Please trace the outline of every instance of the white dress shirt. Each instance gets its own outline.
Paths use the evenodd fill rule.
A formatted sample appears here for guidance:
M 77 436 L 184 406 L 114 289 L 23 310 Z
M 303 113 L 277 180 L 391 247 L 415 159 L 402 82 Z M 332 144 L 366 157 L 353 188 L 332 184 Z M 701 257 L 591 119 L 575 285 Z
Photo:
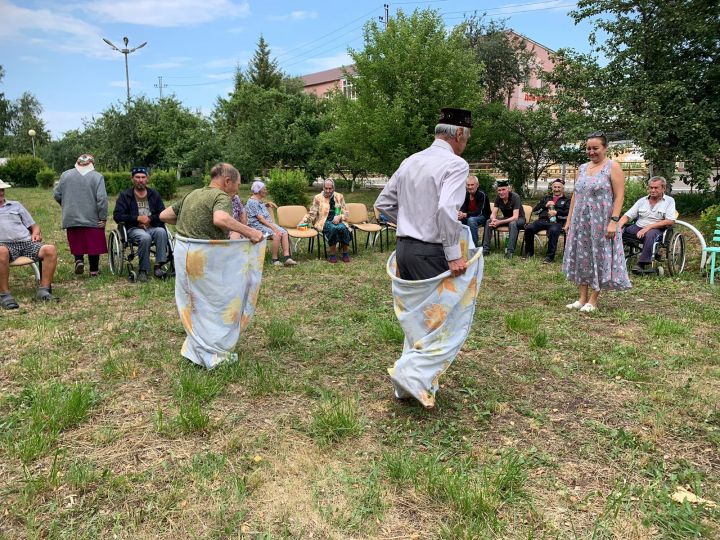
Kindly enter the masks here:
M 397 235 L 410 237 L 425 242 L 442 244 L 447 261 L 461 258 L 460 240 L 461 226 L 456 214 L 464 201 L 469 167 L 466 161 L 454 153 L 450 144 L 441 139 L 436 139 L 430 147 L 405 159 L 390 179 L 376 201 L 375 206 L 397 224 Z
M 657 222 L 665 220 L 676 220 L 676 208 L 674 199 L 668 195 L 664 195 L 662 199 L 657 202 L 654 207 L 650 205 L 649 196 L 641 197 L 625 214 L 631 221 L 636 219 L 636 225 L 642 228 Z

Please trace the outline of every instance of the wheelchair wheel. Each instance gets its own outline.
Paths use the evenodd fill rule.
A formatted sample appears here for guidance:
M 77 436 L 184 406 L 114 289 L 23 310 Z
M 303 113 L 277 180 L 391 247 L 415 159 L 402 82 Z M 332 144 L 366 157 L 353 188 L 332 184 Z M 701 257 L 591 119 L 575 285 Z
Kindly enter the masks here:
M 135 283 L 137 280 L 137 275 L 135 271 L 131 270 L 130 270 L 128 274 L 128 281 L 131 283 Z
M 108 237 L 108 251 L 110 271 L 114 275 L 118 275 L 122 274 L 124 263 L 124 249 L 118 230 L 112 230 Z
M 634 266 L 638 263 L 638 258 L 640 251 L 628 245 L 625 245 L 625 255 L 627 271 L 629 275 L 632 274 L 632 270 Z
M 685 243 L 684 235 L 674 232 L 668 242 L 667 254 L 668 270 L 670 275 L 678 275 L 683 272 L 686 264 Z

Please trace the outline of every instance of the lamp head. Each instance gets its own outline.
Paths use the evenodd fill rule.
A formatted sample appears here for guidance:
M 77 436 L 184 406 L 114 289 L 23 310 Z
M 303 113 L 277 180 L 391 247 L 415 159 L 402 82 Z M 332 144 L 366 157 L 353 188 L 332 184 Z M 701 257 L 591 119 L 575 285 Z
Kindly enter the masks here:
M 29 129 L 28 131 L 28 135 L 31 137 L 35 137 L 36 135 L 36 131 L 33 129 Z

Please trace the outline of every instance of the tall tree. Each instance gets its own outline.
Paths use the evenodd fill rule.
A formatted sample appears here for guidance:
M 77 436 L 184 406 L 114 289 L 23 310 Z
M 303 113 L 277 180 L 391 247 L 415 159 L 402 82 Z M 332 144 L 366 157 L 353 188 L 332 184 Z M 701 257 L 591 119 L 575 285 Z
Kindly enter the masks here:
M 587 86 L 584 98 L 609 123 L 624 131 L 641 146 L 645 155 L 651 162 L 656 172 L 672 179 L 675 161 L 683 161 L 693 177 L 704 180 L 709 177 L 709 159 L 716 154 L 720 145 L 720 22 L 720 3 L 714 0 L 580 0 L 572 15 L 576 21 L 593 20 L 595 29 L 590 37 L 591 44 L 607 58 L 607 65 L 599 69 L 594 61 L 579 72 L 580 76 L 573 75 L 558 82 L 568 85 L 584 80 Z M 598 39 L 598 31 L 606 38 L 601 43 Z M 578 67 L 578 56 L 569 58 Z
M 5 96 L 4 92 L 0 92 L 0 154 L 3 154 L 7 149 L 9 145 L 9 137 L 8 135 L 10 127 L 10 121 L 11 103 Z M 5 71 L 2 65 L 0 65 L 0 84 L 5 76 Z
M 482 89 L 471 82 L 480 79 L 482 69 L 468 46 L 461 29 L 454 29 L 448 33 L 439 12 L 431 10 L 415 11 L 409 17 L 401 11 L 382 28 L 373 20 L 364 27 L 364 49 L 349 51 L 355 63 L 355 73 L 346 75 L 356 90 L 357 100 L 343 98 L 336 128 L 351 138 L 368 171 L 391 174 L 404 158 L 428 145 L 431 141 L 440 108 L 449 106 L 467 108 L 477 114 L 482 105 Z M 465 155 L 472 156 L 478 140 L 472 137 Z
M 43 109 L 41 103 L 32 93 L 24 92 L 21 97 L 11 103 L 9 113 L 10 117 L 9 124 L 9 139 L 8 151 L 11 153 L 31 153 L 33 144 L 32 138 L 28 135 L 28 131 L 32 129 L 36 132 L 35 139 L 35 145 L 44 145 L 49 141 L 50 136 L 41 117 Z
M 270 50 L 267 43 L 261 34 L 253 58 L 249 63 L 247 72 L 248 78 L 251 83 L 266 89 L 274 88 L 279 89 L 283 78 L 283 74 L 278 68 L 277 61 L 272 59 Z
M 485 68 L 480 78 L 479 82 L 485 90 L 485 95 L 488 102 L 497 102 L 508 103 L 516 86 L 526 80 L 535 68 L 535 55 L 527 49 L 527 44 L 525 40 L 511 33 L 503 21 L 492 21 L 486 22 L 483 16 L 474 15 L 465 21 L 463 25 L 465 35 L 478 60 Z

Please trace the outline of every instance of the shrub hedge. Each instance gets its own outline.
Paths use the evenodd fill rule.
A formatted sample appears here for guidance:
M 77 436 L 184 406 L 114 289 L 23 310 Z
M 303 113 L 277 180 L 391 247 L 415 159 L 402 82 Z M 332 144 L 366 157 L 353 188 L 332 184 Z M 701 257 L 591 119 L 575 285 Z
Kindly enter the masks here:
M 18 155 L 9 158 L 5 165 L 0 166 L 0 178 L 18 187 L 35 187 L 37 184 L 36 176 L 41 169 L 47 168 L 47 164 L 41 159 L 28 155 Z
M 173 197 L 177 188 L 177 179 L 175 171 L 154 171 L 150 176 L 150 185 L 159 192 L 160 196 L 164 199 L 169 199 Z
M 307 180 L 303 170 L 288 170 L 274 169 L 270 171 L 270 178 L 266 185 L 273 202 L 279 206 L 294 205 L 299 205 L 306 206 L 308 202 L 308 197 L 305 191 L 307 187 Z
M 58 176 L 54 170 L 46 167 L 40 170 L 36 175 L 36 180 L 37 186 L 44 188 L 48 188 L 52 187 L 54 183 Z
M 693 215 L 697 215 L 701 213 L 706 209 L 711 206 L 720 204 L 720 197 L 717 193 L 712 192 L 708 193 L 691 193 L 671 194 L 676 203 L 676 208 L 681 216 Z
M 712 241 L 714 234 L 714 232 L 717 228 L 716 220 L 720 215 L 720 204 L 716 204 L 705 209 L 702 213 L 698 223 L 698 228 L 702 233 L 709 245 L 715 245 Z

